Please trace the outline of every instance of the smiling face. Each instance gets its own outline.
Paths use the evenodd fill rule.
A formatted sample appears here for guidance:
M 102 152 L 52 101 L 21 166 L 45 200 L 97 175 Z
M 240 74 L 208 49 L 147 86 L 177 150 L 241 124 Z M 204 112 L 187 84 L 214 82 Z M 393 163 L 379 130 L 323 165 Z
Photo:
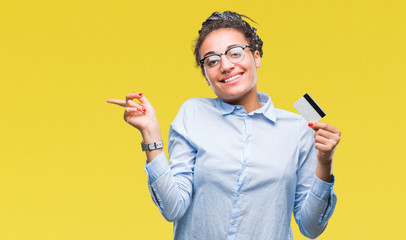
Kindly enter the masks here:
M 222 100 L 228 103 L 242 105 L 251 100 L 256 101 L 257 97 L 257 89 L 256 85 L 257 75 L 256 68 L 261 67 L 261 59 L 258 51 L 253 52 L 248 48 L 244 50 L 245 54 L 244 60 L 238 63 L 232 63 L 223 55 L 221 55 L 221 63 L 219 68 L 212 72 L 204 70 L 204 74 L 207 82 L 212 88 L 215 94 Z M 200 57 L 201 59 L 210 54 L 224 52 L 233 46 L 242 45 L 249 45 L 243 34 L 237 30 L 229 28 L 225 28 L 212 31 L 203 42 L 200 48 Z

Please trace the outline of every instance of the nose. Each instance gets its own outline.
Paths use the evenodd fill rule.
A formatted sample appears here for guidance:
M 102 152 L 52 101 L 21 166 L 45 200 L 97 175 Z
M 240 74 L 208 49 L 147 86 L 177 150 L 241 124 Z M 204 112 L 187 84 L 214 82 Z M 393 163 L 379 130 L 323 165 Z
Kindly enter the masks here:
M 220 70 L 222 73 L 226 72 L 230 72 L 230 70 L 234 68 L 234 64 L 229 61 L 227 57 L 223 54 L 222 53 L 221 58 Z

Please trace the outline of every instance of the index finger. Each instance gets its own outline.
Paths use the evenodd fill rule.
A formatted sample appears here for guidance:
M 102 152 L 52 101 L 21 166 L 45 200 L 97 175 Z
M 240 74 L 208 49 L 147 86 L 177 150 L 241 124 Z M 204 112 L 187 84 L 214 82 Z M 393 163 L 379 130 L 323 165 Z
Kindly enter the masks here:
M 126 101 L 117 99 L 109 99 L 105 102 L 114 104 L 124 107 L 126 106 Z
M 142 105 L 150 105 L 150 103 L 147 99 L 143 94 L 144 93 L 135 93 L 133 92 L 126 95 L 126 101 L 132 100 L 134 99 L 138 99 Z
M 136 99 L 140 99 L 143 95 L 142 93 L 138 93 L 130 92 L 132 93 L 128 93 L 126 96 L 126 101 Z
M 310 127 L 315 131 L 321 129 L 334 133 L 340 133 L 340 131 L 338 129 L 331 125 L 323 122 L 309 122 L 309 127 Z

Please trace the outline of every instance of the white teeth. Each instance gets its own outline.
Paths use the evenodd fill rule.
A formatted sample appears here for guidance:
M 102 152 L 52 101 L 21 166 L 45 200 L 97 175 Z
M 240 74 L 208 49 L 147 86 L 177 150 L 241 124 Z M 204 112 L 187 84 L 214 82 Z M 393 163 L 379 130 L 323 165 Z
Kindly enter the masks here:
M 236 75 L 232 77 L 225 80 L 225 84 L 226 83 L 235 79 L 241 76 L 241 74 L 237 74 L 239 75 Z

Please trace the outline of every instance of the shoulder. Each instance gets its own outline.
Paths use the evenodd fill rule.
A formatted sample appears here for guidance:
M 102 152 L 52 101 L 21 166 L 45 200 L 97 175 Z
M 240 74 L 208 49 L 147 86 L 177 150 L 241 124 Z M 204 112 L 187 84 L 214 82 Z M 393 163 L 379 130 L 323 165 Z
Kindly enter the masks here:
M 208 98 L 196 97 L 197 98 L 192 98 L 185 101 L 181 106 L 179 110 L 179 113 L 183 113 L 189 115 L 193 115 L 200 112 L 209 111 L 216 107 L 217 99 Z
M 301 125 L 307 125 L 306 121 L 301 115 L 285 110 L 277 108 L 275 108 L 276 115 L 277 121 L 287 122 L 294 123 Z
M 196 116 L 202 116 L 203 113 L 207 112 L 211 112 L 216 106 L 217 99 L 205 98 L 199 97 L 195 97 L 197 98 L 192 98 L 185 101 L 181 106 L 179 110 L 176 118 L 182 118 L 182 119 L 186 118 L 191 119 L 195 117 Z
M 191 108 L 203 106 L 211 106 L 215 104 L 217 99 L 207 98 L 200 97 L 197 97 L 186 100 L 182 105 L 181 108 Z
M 268 94 L 260 92 L 258 92 L 258 97 L 261 103 L 265 104 L 265 114 L 271 115 L 270 116 L 270 118 L 275 118 L 276 122 L 280 126 L 290 126 L 288 127 L 297 126 L 307 126 L 307 122 L 306 121 L 301 115 L 282 109 L 276 107 Z
M 275 108 L 276 114 L 276 121 L 279 126 L 283 126 L 284 129 L 290 129 L 297 134 L 298 138 L 303 140 L 305 138 L 313 138 L 313 130 L 308 126 L 308 122 L 299 114 L 294 113 L 286 110 Z
M 299 148 L 303 151 L 307 152 L 311 150 L 314 143 L 314 133 L 313 129 L 308 126 L 308 122 L 305 120 L 303 116 L 298 114 L 294 113 L 284 110 L 279 110 L 280 115 L 282 120 L 292 123 L 290 127 L 295 130 L 295 134 L 297 137 L 299 144 Z

